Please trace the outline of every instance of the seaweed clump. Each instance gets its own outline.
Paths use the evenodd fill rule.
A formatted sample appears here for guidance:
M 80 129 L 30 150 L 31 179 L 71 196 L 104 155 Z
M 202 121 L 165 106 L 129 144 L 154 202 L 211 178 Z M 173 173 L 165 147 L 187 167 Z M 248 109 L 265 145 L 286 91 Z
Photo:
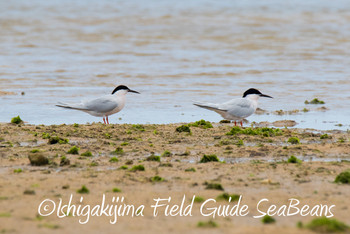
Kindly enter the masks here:
M 92 151 L 85 151 L 87 152 L 81 153 L 81 156 L 88 157 L 92 157 L 93 156 L 91 152 Z
M 340 172 L 342 173 L 338 174 L 334 182 L 336 183 L 349 184 L 350 184 L 350 170 L 346 170 L 348 171 Z
M 238 201 L 240 197 L 241 196 L 237 194 L 233 194 L 224 193 L 220 194 L 219 196 L 217 196 L 216 200 L 224 200 L 229 201 L 231 197 L 231 201 Z
M 70 141 L 67 139 L 56 136 L 50 136 L 48 142 L 50 144 L 58 144 L 56 143 L 62 144 L 66 144 Z
M 140 124 L 133 124 L 132 127 L 134 130 L 138 130 L 139 131 L 144 132 L 145 130 L 144 126 Z
M 210 155 L 204 155 L 200 161 L 200 163 L 215 162 L 219 162 L 219 161 L 218 157 L 214 154 Z
M 170 151 L 166 150 L 162 153 L 162 155 L 160 156 L 165 157 L 169 157 L 173 155 Z
M 290 155 L 290 159 L 289 157 L 287 161 L 289 163 L 298 163 L 298 164 L 302 163 L 302 161 L 293 155 L 291 157 Z
M 145 161 L 155 161 L 160 162 L 160 156 L 155 155 L 151 155 L 145 159 L 147 160 Z
M 190 124 L 188 124 L 188 126 L 199 127 L 204 129 L 213 128 L 212 124 L 208 121 L 206 121 L 203 119 L 200 120 Z
M 84 185 L 83 184 L 82 188 L 77 190 L 77 193 L 84 194 L 88 194 L 89 193 L 89 189 Z
M 243 129 L 237 126 L 235 126 L 225 135 L 235 135 L 239 134 L 248 135 L 260 135 L 265 137 L 278 136 L 282 135 L 282 131 L 280 129 L 276 128 L 270 128 L 266 127 L 260 128 L 245 128 Z
M 274 218 L 268 215 L 266 215 L 262 218 L 261 222 L 262 220 L 262 223 L 267 224 L 275 223 L 276 221 Z
M 325 104 L 325 102 L 321 100 L 320 100 L 317 98 L 312 99 L 314 100 L 308 101 L 307 100 L 303 103 L 308 104 Z
M 72 146 L 74 147 L 71 147 L 69 151 L 66 153 L 71 154 L 78 155 L 79 153 L 79 148 L 76 146 Z
M 197 223 L 197 227 L 209 228 L 213 228 L 218 227 L 218 224 L 212 220 L 205 222 L 201 221 Z
M 115 157 L 113 157 L 109 159 L 109 162 L 113 163 L 118 162 L 119 162 L 119 159 Z
M 321 218 L 316 218 L 312 220 L 309 224 L 306 225 L 306 228 L 316 232 L 327 233 L 341 232 L 345 232 L 349 230 L 349 226 L 348 226 L 342 222 L 339 221 L 335 219 L 332 219 L 324 217 L 319 217 Z
M 11 120 L 11 123 L 18 124 L 23 123 L 23 121 L 20 117 L 19 114 L 17 117 L 13 117 Z
M 116 187 L 112 189 L 112 192 L 117 193 L 122 192 L 122 190 Z
M 300 144 L 300 141 L 298 137 L 291 137 L 288 139 L 288 143 L 295 144 Z
M 204 184 L 206 185 L 206 189 L 219 190 L 224 191 L 224 189 L 222 185 L 218 183 L 211 183 L 205 182 Z
M 160 182 L 164 181 L 164 178 L 161 177 L 157 175 L 155 176 L 150 178 L 150 181 L 153 182 Z
M 191 130 L 189 126 L 187 125 L 182 125 L 176 128 L 176 132 L 182 133 L 183 132 L 191 133 Z
M 134 166 L 129 170 L 134 172 L 137 171 L 145 171 L 145 169 L 143 165 L 136 165 Z
M 320 139 L 332 139 L 332 137 L 327 134 L 324 134 L 320 136 Z

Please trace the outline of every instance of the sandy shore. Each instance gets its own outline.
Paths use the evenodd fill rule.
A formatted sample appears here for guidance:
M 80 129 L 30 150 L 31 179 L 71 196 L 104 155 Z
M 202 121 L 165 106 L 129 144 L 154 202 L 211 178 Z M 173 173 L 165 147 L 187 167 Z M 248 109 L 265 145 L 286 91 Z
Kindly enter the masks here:
M 269 201 L 260 203 L 260 210 L 266 211 L 270 205 L 280 206 L 289 204 L 291 198 L 300 200 L 299 208 L 306 204 L 312 207 L 321 204 L 329 206 L 336 205 L 332 210 L 334 218 L 348 224 L 350 186 L 333 183 L 336 177 L 340 173 L 350 168 L 349 160 L 350 136 L 349 132 L 333 131 L 324 132 L 306 129 L 283 129 L 257 135 L 253 132 L 238 132 L 232 135 L 226 135 L 233 128 L 232 124 L 217 124 L 212 128 L 190 127 L 191 133 L 175 131 L 182 124 L 156 125 L 102 125 L 104 124 L 44 126 L 5 124 L 0 124 L 0 233 L 42 233 L 53 232 L 62 233 L 95 232 L 114 233 L 120 232 L 129 233 L 164 233 L 171 232 L 196 233 L 200 231 L 204 233 L 220 232 L 231 233 L 312 233 L 309 229 L 296 227 L 298 222 L 307 223 L 316 217 L 295 215 L 290 217 L 274 216 L 276 222 L 272 224 L 263 224 L 260 218 L 253 217 L 261 214 L 257 209 L 257 203 L 266 197 Z M 72 203 L 83 206 L 100 204 L 104 193 L 108 204 L 123 204 L 111 201 L 113 197 L 125 198 L 124 203 L 145 206 L 142 216 L 135 217 L 125 216 L 119 218 L 116 224 L 109 224 L 111 217 L 90 217 L 88 224 L 79 224 L 79 219 L 86 221 L 86 217 L 74 217 L 71 213 L 68 217 L 58 218 L 56 213 L 45 217 L 40 216 L 38 212 L 39 205 L 46 199 L 51 199 L 58 205 L 60 199 L 67 205 L 72 194 Z M 184 207 L 190 205 L 193 196 L 209 199 L 218 199 L 217 203 L 207 203 L 206 208 L 222 205 L 236 205 L 237 201 L 230 202 L 216 198 L 224 193 L 241 195 L 241 205 L 249 206 L 249 213 L 242 217 L 206 217 L 199 212 L 204 201 L 194 202 L 192 209 L 192 216 L 166 216 L 164 207 L 159 208 L 159 215 L 155 218 L 151 206 L 156 202 L 152 199 L 172 197 L 170 204 L 181 205 L 182 199 L 186 195 Z M 27 156 L 38 157 L 48 158 L 49 165 L 32 166 Z M 220 162 L 200 163 L 202 156 L 216 154 Z M 215 221 L 216 227 L 200 227 L 199 221 L 205 223 L 211 220 Z M 84 184 L 90 193 L 82 194 L 77 192 Z M 302 161 L 295 163 L 286 162 L 293 155 Z M 133 166 L 144 165 L 144 171 L 133 171 Z M 300 139 L 299 145 L 288 142 L 291 137 Z M 78 154 L 67 153 L 74 146 L 79 148 Z M 210 189 L 210 184 L 216 184 L 216 189 Z

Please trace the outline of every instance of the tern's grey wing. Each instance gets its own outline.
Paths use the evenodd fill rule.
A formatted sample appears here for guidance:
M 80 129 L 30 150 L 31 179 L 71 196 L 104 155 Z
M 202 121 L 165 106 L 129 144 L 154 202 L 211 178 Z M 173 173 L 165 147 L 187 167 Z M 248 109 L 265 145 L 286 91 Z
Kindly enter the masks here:
M 110 98 L 106 97 L 103 97 L 88 101 L 83 104 L 86 109 L 87 110 L 96 112 L 101 113 L 105 113 L 109 112 L 118 107 L 118 103 L 114 100 Z
M 240 99 L 234 99 L 230 101 L 221 104 L 217 107 L 221 110 L 223 110 L 225 111 L 231 115 L 236 116 L 241 118 L 245 118 L 253 114 L 255 111 L 254 107 L 251 104 L 249 100 L 242 98 L 238 98 Z

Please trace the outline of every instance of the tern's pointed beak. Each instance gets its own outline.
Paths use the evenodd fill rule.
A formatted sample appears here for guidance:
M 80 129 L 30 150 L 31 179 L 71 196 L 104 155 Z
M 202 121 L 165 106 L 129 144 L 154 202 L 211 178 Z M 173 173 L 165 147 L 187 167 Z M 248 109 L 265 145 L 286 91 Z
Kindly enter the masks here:
M 269 95 L 261 94 L 260 94 L 260 98 L 261 97 L 274 98 L 270 96 Z
M 140 93 L 134 90 L 129 89 L 128 92 L 132 92 L 135 93 L 140 94 Z

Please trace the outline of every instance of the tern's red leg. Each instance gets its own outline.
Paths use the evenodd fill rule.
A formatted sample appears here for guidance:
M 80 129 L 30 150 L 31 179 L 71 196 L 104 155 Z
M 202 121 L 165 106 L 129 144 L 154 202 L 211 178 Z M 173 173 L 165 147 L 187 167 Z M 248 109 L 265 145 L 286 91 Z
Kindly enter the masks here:
M 104 124 L 106 124 L 105 117 L 103 117 Z
M 108 116 L 106 116 L 106 119 L 108 125 L 109 123 Z
M 242 128 L 243 126 L 243 121 L 240 122 L 241 126 Z

